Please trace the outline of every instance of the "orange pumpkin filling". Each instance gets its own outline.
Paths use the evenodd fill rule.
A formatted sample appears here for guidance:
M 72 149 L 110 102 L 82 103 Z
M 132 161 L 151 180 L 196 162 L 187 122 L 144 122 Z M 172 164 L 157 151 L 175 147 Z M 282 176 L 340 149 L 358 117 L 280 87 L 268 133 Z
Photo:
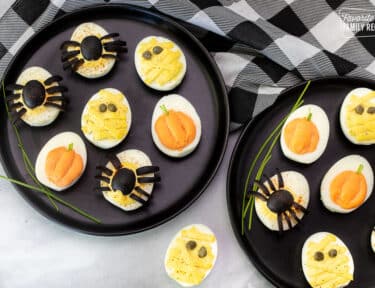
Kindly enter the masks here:
M 81 175 L 83 168 L 83 162 L 82 157 L 73 150 L 73 144 L 70 144 L 68 148 L 64 147 L 58 147 L 50 151 L 47 156 L 46 161 L 45 169 L 48 179 L 58 187 L 65 187 L 69 185 L 77 179 Z
M 305 118 L 297 118 L 291 121 L 286 125 L 284 135 L 284 139 L 287 146 L 290 150 L 297 154 L 304 154 L 309 153 L 315 151 L 319 141 L 319 133 L 317 128 L 314 123 L 310 120 L 311 114 Z
M 158 118 L 155 124 L 155 129 L 159 139 L 163 145 L 170 149 L 175 150 L 181 150 L 187 146 L 192 143 L 195 138 L 196 134 L 196 128 L 194 123 L 191 117 L 180 111 L 168 110 L 162 107 L 164 114 Z
M 360 206 L 364 201 L 366 197 L 367 193 L 367 185 L 365 177 L 360 173 L 361 167 L 358 172 L 350 171 L 344 171 L 337 175 L 333 180 L 330 185 L 330 194 L 332 201 L 341 207 L 345 209 L 352 209 Z

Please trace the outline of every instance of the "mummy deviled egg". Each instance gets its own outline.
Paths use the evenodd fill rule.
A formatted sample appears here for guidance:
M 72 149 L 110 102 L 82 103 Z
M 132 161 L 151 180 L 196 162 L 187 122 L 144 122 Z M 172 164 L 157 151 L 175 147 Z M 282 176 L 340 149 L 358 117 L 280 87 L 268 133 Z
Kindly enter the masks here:
M 300 163 L 309 164 L 317 160 L 322 155 L 326 148 L 329 136 L 329 123 L 328 118 L 323 109 L 316 105 L 309 104 L 300 107 L 291 114 L 286 121 L 282 129 L 282 133 L 280 138 L 281 148 L 285 156 L 290 159 Z
M 156 174 L 159 170 L 159 167 L 153 166 L 151 161 L 145 153 L 139 150 L 134 149 L 130 149 L 114 155 L 106 165 L 97 167 L 100 173 L 95 178 L 99 181 L 99 185 L 96 189 L 101 192 L 106 200 L 115 206 L 123 210 L 128 211 L 138 209 L 148 202 L 151 196 L 153 189 L 155 183 L 160 181 L 160 177 Z
M 314 288 L 340 288 L 345 287 L 353 280 L 354 268 L 354 264 L 352 256 L 348 248 L 343 241 L 333 234 L 326 232 L 320 232 L 310 236 L 305 242 L 302 251 L 302 266 L 305 277 L 308 283 Z
M 94 145 L 103 149 L 108 149 L 117 145 L 125 139 L 130 129 L 132 116 L 129 104 L 125 96 L 119 90 L 112 88 L 107 88 L 101 90 L 91 97 L 84 108 L 81 119 L 81 129 L 85 137 Z
M 59 191 L 65 190 L 77 182 L 85 170 L 87 159 L 87 154 L 84 142 L 78 134 L 71 132 L 63 132 L 52 137 L 42 148 L 38 155 L 35 166 L 35 171 L 37 179 L 44 185 L 54 190 Z
M 63 42 L 61 46 L 63 67 L 64 70 L 69 69 L 86 78 L 98 78 L 103 76 L 110 72 L 118 58 L 117 54 L 127 52 L 126 43 L 125 41 L 115 39 L 119 37 L 119 33 L 109 33 L 102 27 L 94 23 L 89 22 L 79 25 L 74 31 L 70 40 Z
M 138 74 L 142 81 L 148 86 L 154 89 L 162 91 L 168 91 L 173 89 L 180 84 L 186 73 L 186 60 L 184 54 L 177 44 L 167 38 L 156 36 L 149 36 L 139 42 L 135 50 L 135 66 Z
M 14 93 L 7 95 L 9 110 L 15 114 L 14 123 L 20 119 L 29 125 L 37 127 L 49 125 L 57 118 L 60 112 L 64 109 L 66 102 L 62 93 L 67 91 L 67 87 L 61 86 L 59 83 L 63 78 L 57 75 L 52 76 L 45 68 L 34 66 L 26 69 L 21 73 L 16 81 L 16 84 L 7 85 L 6 89 Z
M 336 162 L 327 172 L 324 177 L 321 184 L 321 199 L 325 207 L 332 212 L 345 213 L 351 212 L 360 207 L 370 196 L 373 190 L 374 178 L 374 174 L 370 164 L 365 158 L 359 155 L 349 155 Z
M 213 268 L 217 257 L 217 243 L 215 235 L 207 226 L 200 224 L 194 224 L 185 227 L 177 233 L 169 244 L 165 257 L 164 263 L 165 269 L 169 277 L 184 287 L 190 287 L 198 285 L 206 278 Z
M 340 122 L 342 130 L 348 140 L 355 144 L 362 145 L 369 145 L 375 143 L 375 91 L 365 88 L 356 88 L 348 93 L 342 104 L 340 112 Z
M 258 217 L 263 224 L 270 230 L 282 232 L 291 229 L 300 222 L 302 218 L 307 211 L 309 200 L 310 191 L 308 183 L 305 177 L 300 173 L 293 171 L 286 171 L 282 172 L 278 171 L 275 175 L 270 178 L 264 175 L 265 182 L 255 181 L 255 184 L 259 187 L 257 191 L 251 191 L 250 194 L 255 196 L 255 209 Z
M 161 98 L 156 105 L 153 112 L 151 128 L 153 141 L 160 151 L 171 157 L 183 157 L 193 152 L 199 143 L 201 136 L 201 121 L 195 109 L 189 101 L 180 95 L 172 94 Z

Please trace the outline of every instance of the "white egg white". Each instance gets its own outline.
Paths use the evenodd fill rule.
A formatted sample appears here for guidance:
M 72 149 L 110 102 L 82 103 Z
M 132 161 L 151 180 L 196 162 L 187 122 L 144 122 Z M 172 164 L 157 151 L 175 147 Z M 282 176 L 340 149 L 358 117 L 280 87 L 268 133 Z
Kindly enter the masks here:
M 319 242 L 325 237 L 329 234 L 333 235 L 334 234 L 327 232 L 319 232 L 312 235 L 308 238 L 306 240 L 303 246 L 301 258 L 302 258 L 302 267 L 306 280 L 310 283 L 312 279 L 308 278 L 307 267 L 308 259 L 307 254 L 308 256 L 308 244 L 312 242 Z M 341 246 L 345 246 L 346 248 L 346 254 L 349 259 L 349 269 L 351 274 L 354 274 L 354 262 L 351 253 L 349 249 L 343 241 L 335 235 L 336 239 L 336 243 Z M 350 282 L 349 280 L 347 283 L 335 288 L 342 288 L 347 286 Z
M 159 36 L 148 36 L 140 41 L 137 45 L 135 49 L 134 60 L 136 70 L 139 76 L 144 83 L 151 88 L 161 91 L 169 91 L 173 89 L 179 85 L 182 81 L 186 73 L 186 60 L 185 56 L 183 52 L 177 44 L 169 39 Z M 141 65 L 142 53 L 140 50 L 140 44 L 146 43 L 153 38 L 157 38 L 156 39 L 161 42 L 173 42 L 175 46 L 173 49 L 175 51 L 180 50 L 181 54 L 179 61 L 181 62 L 183 66 L 181 71 L 178 76 L 174 79 L 163 85 L 155 82 L 151 83 L 145 83 L 145 76 L 142 72 Z
M 127 136 L 131 126 L 132 120 L 132 115 L 129 103 L 126 98 L 121 91 L 118 90 L 113 88 L 104 88 L 106 89 L 101 89 L 113 93 L 121 93 L 123 96 L 123 104 L 128 108 L 126 117 L 127 125 L 127 130 L 123 138 L 122 138 L 118 140 L 95 140 L 92 134 L 90 133 L 83 133 L 87 140 L 93 144 L 94 145 L 102 149 L 109 149 L 116 146 L 117 145 L 123 141 L 126 137 Z M 84 124 L 84 117 L 87 113 L 88 111 L 88 105 L 90 101 L 100 99 L 101 95 L 100 97 L 99 91 L 90 98 L 86 104 L 83 110 L 81 118 L 81 128 Z
M 52 189 L 57 191 L 61 191 L 66 189 L 70 187 L 76 183 L 83 173 L 85 169 L 87 161 L 87 154 L 86 147 L 81 137 L 77 134 L 73 132 L 63 132 L 58 134 L 53 137 L 43 146 L 38 155 L 35 166 L 35 173 L 38 180 L 44 185 Z M 49 152 L 56 148 L 61 147 L 67 147 L 72 143 L 74 151 L 82 157 L 83 167 L 81 175 L 73 182 L 69 185 L 65 187 L 61 187 L 57 186 L 49 180 L 46 174 L 45 170 L 46 160 Z
M 347 107 L 351 101 L 351 97 L 354 95 L 358 97 L 361 97 L 366 95 L 371 92 L 373 91 L 367 88 L 357 88 L 355 89 L 350 91 L 345 98 L 341 106 L 340 113 L 340 122 L 341 128 L 344 134 L 348 140 L 355 144 L 362 145 L 367 145 L 374 144 L 375 140 L 367 141 L 363 141 L 359 142 L 356 138 L 351 135 L 349 131 L 350 130 L 346 123 L 345 119 L 347 118 Z M 373 103 L 374 105 L 375 107 L 375 103 Z
M 104 65 L 93 65 L 93 63 L 99 60 L 103 60 L 102 58 L 97 60 L 93 60 L 89 61 L 84 59 L 85 63 L 80 66 L 75 72 L 86 78 L 92 79 L 97 78 L 103 77 L 111 71 L 115 64 L 116 60 L 111 58 L 108 58 L 104 60 Z M 109 34 L 104 28 L 99 25 L 92 22 L 87 22 L 79 25 L 74 31 L 71 37 L 71 40 L 81 43 L 84 38 L 91 35 L 100 38 L 104 36 Z M 103 49 L 102 53 L 117 55 L 117 53 L 113 52 L 108 52 Z M 72 51 L 77 49 L 77 47 L 69 47 L 68 51 Z M 114 40 L 110 38 L 106 39 L 106 43 Z
M 151 127 L 153 141 L 160 151 L 164 153 L 169 156 L 178 158 L 183 157 L 193 152 L 196 148 L 200 141 L 201 137 L 201 123 L 200 118 L 197 112 L 191 103 L 185 98 L 179 95 L 175 94 L 171 94 L 163 97 L 159 100 L 155 106 L 153 113 Z M 163 111 L 160 107 L 164 105 L 168 110 L 180 111 L 191 117 L 195 125 L 196 129 L 196 135 L 194 140 L 187 146 L 181 150 L 173 150 L 163 145 L 160 140 L 155 130 L 155 124 L 159 117 L 163 115 Z
M 374 182 L 374 174 L 371 166 L 369 162 L 363 157 L 359 155 L 350 155 L 342 158 L 333 165 L 326 173 L 322 180 L 320 189 L 321 195 L 321 199 L 325 207 L 329 210 L 333 212 L 344 213 L 349 213 L 359 208 L 360 206 L 356 208 L 350 209 L 345 209 L 341 207 L 333 202 L 330 196 L 330 186 L 334 178 L 339 174 L 344 171 L 357 171 L 358 168 L 362 163 L 363 167 L 362 173 L 366 180 L 367 184 L 367 194 L 365 199 L 363 203 L 369 198 L 372 193 Z
M 370 240 L 370 244 L 373 251 L 375 254 L 375 227 L 374 227 L 371 233 Z
M 280 141 L 282 151 L 285 156 L 290 159 L 300 163 L 308 164 L 312 163 L 318 159 L 324 152 L 328 143 L 330 127 L 328 118 L 324 110 L 320 107 L 316 105 L 311 104 L 307 104 L 302 106 L 293 112 L 288 118 L 283 126 Z M 298 154 L 290 150 L 287 145 L 285 141 L 285 129 L 288 123 L 295 119 L 300 118 L 305 118 L 310 114 L 308 113 L 312 113 L 311 121 L 315 124 L 319 134 L 319 140 L 315 151 L 308 153 L 302 154 Z
M 310 193 L 309 185 L 305 177 L 301 173 L 294 171 L 282 171 L 281 174 L 284 181 L 284 189 L 285 189 L 293 193 L 295 201 L 297 197 L 301 197 L 301 201 L 300 205 L 307 209 L 309 203 Z M 274 217 L 270 217 L 263 212 L 261 205 L 265 202 L 260 199 L 255 198 L 255 210 L 260 221 L 269 229 L 273 231 L 279 231 L 279 228 L 277 219 L 276 214 L 272 213 Z M 275 175 L 270 178 L 273 183 L 278 190 L 279 188 L 277 175 Z M 288 223 L 283 217 L 283 228 L 285 231 L 289 229 Z M 300 211 L 296 211 L 296 216 L 300 219 L 304 218 L 304 213 Z M 290 217 L 292 225 L 292 228 L 299 223 L 292 217 Z M 272 192 L 269 185 L 267 181 L 262 183 Z M 257 192 L 264 194 L 259 188 Z M 267 208 L 267 212 L 271 213 L 272 211 Z
M 215 235 L 211 229 L 206 226 L 202 224 L 193 224 L 186 226 L 176 233 L 176 234 L 171 241 L 167 249 L 164 260 L 164 266 L 167 274 L 170 278 L 174 280 L 179 284 L 184 287 L 193 287 L 194 285 L 177 280 L 179 279 L 174 279 L 172 273 L 173 275 L 173 270 L 169 269 L 167 266 L 168 255 L 168 251 L 173 247 L 176 240 L 177 239 L 181 236 L 181 232 L 184 230 L 189 229 L 194 227 L 203 233 Z M 216 241 L 215 242 L 211 244 L 211 247 L 214 258 L 212 265 L 212 268 L 207 271 L 202 281 L 207 277 L 212 270 L 215 264 L 217 257 L 218 252 L 218 248 L 217 241 Z
M 116 154 L 117 158 L 119 159 L 121 163 L 132 163 L 138 168 L 145 166 L 151 166 L 152 163 L 149 157 L 143 152 L 139 150 L 135 149 L 129 149 Z M 132 203 L 125 206 L 120 204 L 110 197 L 108 191 L 103 191 L 102 193 L 105 199 L 112 204 L 117 207 L 125 211 L 130 211 L 135 210 L 143 206 L 143 204 L 135 201 Z M 151 196 L 153 190 L 154 184 L 152 183 L 143 184 L 142 189 Z M 113 171 L 117 170 L 109 161 L 106 165 L 106 167 Z M 143 174 L 142 177 L 153 177 L 154 173 Z M 109 185 L 105 182 L 101 180 L 100 184 L 102 187 L 106 187 Z M 145 200 L 149 200 L 144 197 L 145 196 L 140 196 Z M 102 174 L 103 176 L 107 175 Z
M 59 108 L 48 106 L 37 107 L 33 109 L 43 109 L 43 112 L 39 113 L 29 113 L 29 109 L 23 102 L 22 96 L 18 101 L 23 103 L 25 107 L 28 111 L 21 118 L 24 122 L 33 127 L 39 127 L 46 126 L 50 124 L 55 121 L 58 116 L 60 112 Z M 41 67 L 37 66 L 33 66 L 24 70 L 19 76 L 15 84 L 23 85 L 32 80 L 36 80 L 40 82 L 44 85 L 43 82 L 52 76 L 47 70 Z M 61 96 L 61 93 L 55 93 L 54 96 Z M 21 95 L 21 90 L 16 90 L 15 93 L 20 93 Z M 53 83 L 52 86 L 54 86 L 58 83 Z M 18 109 L 19 111 L 22 107 Z

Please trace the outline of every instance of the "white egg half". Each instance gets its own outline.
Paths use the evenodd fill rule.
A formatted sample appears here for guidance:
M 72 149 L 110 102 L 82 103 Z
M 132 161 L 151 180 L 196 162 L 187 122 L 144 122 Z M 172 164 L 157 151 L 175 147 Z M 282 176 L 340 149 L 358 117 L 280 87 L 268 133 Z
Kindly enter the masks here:
M 320 189 L 321 195 L 321 199 L 325 207 L 329 210 L 333 212 L 344 213 L 348 213 L 353 211 L 361 206 L 370 196 L 372 192 L 374 183 L 374 174 L 371 166 L 369 162 L 363 157 L 359 155 L 350 155 L 341 159 L 334 164 L 327 172 L 323 178 Z M 361 164 L 363 167 L 361 174 L 363 175 L 367 185 L 366 194 L 364 201 L 357 207 L 349 209 L 348 208 L 344 208 L 337 204 L 332 200 L 330 191 L 332 182 L 339 174 L 345 171 L 351 171 L 356 172 Z
M 302 268 L 307 281 L 313 288 L 324 287 L 331 287 L 340 288 L 345 287 L 353 280 L 354 268 L 354 262 L 350 251 L 343 241 L 334 234 L 327 232 L 319 232 L 312 235 L 306 240 L 302 249 Z M 318 259 L 316 255 L 316 252 L 321 253 Z M 337 253 L 332 254 L 334 249 Z
M 183 79 L 186 73 L 186 60 L 183 52 L 176 43 L 166 38 L 158 36 L 148 36 L 140 41 L 136 47 L 134 57 L 136 70 L 140 78 L 147 86 L 160 91 L 170 91 L 179 85 Z M 153 53 L 153 47 L 160 46 L 164 49 L 161 53 L 157 54 Z M 150 59 L 146 59 L 142 56 L 145 51 L 150 52 Z M 167 74 L 172 73 L 174 74 Z
M 99 91 L 91 97 L 84 107 L 81 119 L 81 128 L 84 135 L 93 145 L 103 149 L 109 149 L 121 143 L 127 136 L 131 126 L 132 120 L 132 115 L 129 103 L 122 92 L 113 88 L 106 88 Z M 116 112 L 111 112 L 108 107 L 115 102 L 117 108 Z M 107 108 L 103 113 L 99 111 L 99 104 L 105 104 Z
M 322 108 L 316 105 L 310 104 L 302 106 L 293 112 L 288 118 L 283 126 L 280 141 L 282 151 L 285 156 L 290 159 L 300 163 L 309 164 L 317 160 L 325 151 L 328 141 L 330 128 L 328 118 L 326 114 Z M 291 122 L 296 119 L 306 119 L 311 112 L 311 117 L 310 121 L 314 124 L 318 132 L 318 141 L 314 150 L 304 153 L 295 153 L 296 149 L 303 151 L 310 142 L 305 140 L 310 138 L 307 137 L 312 137 L 312 134 L 306 134 L 308 130 L 303 126 L 296 126 L 293 135 L 293 139 L 286 139 L 286 129 Z
M 200 141 L 201 137 L 201 123 L 200 118 L 197 112 L 191 103 L 185 98 L 179 95 L 175 94 L 171 94 L 163 97 L 158 101 L 154 109 L 152 119 L 151 128 L 153 141 L 160 151 L 164 153 L 169 156 L 178 158 L 183 157 L 193 152 L 196 148 Z M 175 150 L 168 147 L 163 144 L 159 138 L 155 128 L 155 125 L 158 119 L 165 114 L 165 113 L 161 107 L 164 107 L 168 110 L 170 110 L 182 112 L 191 118 L 195 126 L 195 137 L 193 141 L 182 149 L 180 150 Z
M 35 166 L 35 171 L 37 179 L 44 185 L 54 190 L 59 191 L 65 190 L 75 184 L 82 175 L 85 169 L 87 161 L 87 156 L 86 147 L 83 141 L 79 135 L 73 132 L 63 132 L 56 135 L 49 140 L 42 148 L 38 155 Z M 46 169 L 46 165 L 48 154 L 53 150 L 60 147 L 68 148 L 72 144 L 73 151 L 81 157 L 83 165 L 82 170 L 79 176 L 72 182 L 68 185 L 63 187 L 58 186 L 50 180 L 47 174 Z M 65 175 L 70 172 L 67 171 Z
M 15 93 L 21 94 L 21 97 L 12 103 L 23 103 L 23 106 L 17 109 L 17 112 L 24 108 L 28 111 L 20 118 L 26 123 L 31 126 L 36 127 L 46 126 L 52 123 L 58 116 L 61 110 L 55 107 L 42 105 L 32 108 L 30 108 L 24 103 L 22 95 L 22 90 L 14 90 L 14 94 Z M 50 85 L 47 85 L 43 82 L 52 76 L 47 70 L 41 67 L 36 66 L 32 66 L 24 70 L 19 76 L 15 83 L 23 86 L 27 84 L 29 81 L 36 80 L 40 82 L 44 87 L 46 89 L 53 86 L 58 86 L 58 82 L 54 82 Z M 45 96 L 61 96 L 61 92 L 57 92 L 59 93 L 48 94 Z M 53 101 L 54 103 L 58 104 L 61 102 Z
M 375 229 L 374 227 L 371 233 L 370 242 L 371 247 L 374 253 L 375 251 Z
M 217 258 L 218 250 L 217 241 L 215 236 L 211 229 L 202 224 L 192 224 L 181 229 L 172 239 L 167 249 L 164 261 L 164 265 L 167 275 L 183 287 L 192 287 L 198 285 L 207 277 L 214 267 Z M 200 258 L 199 254 L 201 247 L 207 248 L 207 256 Z M 194 241 L 197 245 L 192 249 L 187 249 L 187 244 L 189 241 Z M 204 263 L 205 268 L 200 268 L 200 262 Z
M 309 185 L 305 177 L 301 173 L 294 171 L 284 171 L 280 173 L 283 179 L 284 186 L 280 187 L 278 180 L 277 174 L 270 178 L 276 189 L 277 190 L 281 189 L 289 191 L 292 195 L 295 202 L 307 209 L 309 203 L 310 193 Z M 275 231 L 279 231 L 278 221 L 277 218 L 277 214 L 269 209 L 266 202 L 256 197 L 255 200 L 255 210 L 258 217 L 263 224 L 269 229 Z M 304 217 L 304 212 L 298 209 L 292 208 L 298 218 L 301 219 Z M 288 211 L 287 214 L 291 222 L 292 229 L 298 223 L 292 216 Z M 285 231 L 290 229 L 287 221 L 283 215 L 283 230 Z M 263 183 L 271 194 L 271 196 L 273 192 L 270 187 L 269 183 L 267 181 L 263 182 Z M 258 189 L 258 192 L 269 198 L 261 189 Z
M 111 58 L 102 58 L 102 57 L 97 60 L 87 60 L 81 65 L 78 68 L 75 72 L 84 77 L 89 79 L 98 78 L 104 76 L 110 72 L 115 64 L 116 60 Z M 80 43 L 88 36 L 95 36 L 99 38 L 109 34 L 104 28 L 99 25 L 92 22 L 87 22 L 79 25 L 74 31 L 71 37 L 71 40 Z M 103 47 L 102 54 L 108 54 L 117 55 L 117 53 L 105 51 Z M 77 50 L 77 47 L 71 46 L 66 50 L 71 51 Z M 113 38 L 108 38 L 102 42 L 110 42 L 114 40 Z M 78 54 L 76 57 L 79 59 L 83 59 L 82 54 Z
M 117 207 L 125 211 L 130 211 L 135 210 L 143 206 L 144 204 L 136 201 L 129 197 L 129 195 L 124 195 L 121 191 L 117 190 L 113 190 L 110 185 L 104 181 L 100 181 L 100 187 L 110 187 L 110 191 L 103 191 L 102 193 L 105 199 L 112 204 Z M 116 154 L 117 158 L 120 162 L 122 166 L 131 170 L 135 173 L 135 170 L 141 167 L 153 165 L 150 159 L 144 152 L 134 149 L 129 149 Z M 136 186 L 141 187 L 143 191 L 147 193 L 149 196 L 138 194 L 136 195 L 141 198 L 145 201 L 148 201 L 151 196 L 153 190 L 154 184 L 152 183 L 141 183 L 136 182 Z M 111 178 L 111 183 L 116 170 L 112 162 L 107 162 L 106 167 L 114 172 Z M 153 177 L 155 176 L 154 172 L 141 175 L 143 177 Z M 108 177 L 104 172 L 101 176 Z M 134 189 L 132 193 L 138 193 Z
M 367 88 L 356 88 L 348 93 L 343 102 L 340 111 L 340 124 L 344 134 L 348 140 L 355 144 L 362 145 L 369 145 L 375 143 L 375 113 L 368 113 L 369 108 L 375 109 L 375 95 L 374 91 Z M 359 108 L 358 112 L 355 111 Z

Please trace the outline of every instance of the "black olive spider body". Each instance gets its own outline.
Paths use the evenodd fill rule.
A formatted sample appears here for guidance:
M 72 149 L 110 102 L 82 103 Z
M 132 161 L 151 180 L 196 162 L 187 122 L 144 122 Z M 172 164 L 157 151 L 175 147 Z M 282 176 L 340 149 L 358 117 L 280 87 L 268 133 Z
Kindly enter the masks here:
M 65 70 L 70 68 L 75 71 L 83 64 L 87 61 L 93 61 L 97 60 L 101 58 L 113 59 L 117 60 L 118 58 L 114 53 L 122 53 L 127 52 L 126 41 L 118 40 L 106 41 L 113 38 L 119 37 L 119 33 L 111 33 L 99 38 L 92 35 L 85 37 L 80 43 L 76 41 L 69 40 L 63 42 L 61 46 L 62 54 L 61 59 L 63 63 L 63 69 Z M 74 48 L 70 49 L 67 48 Z
M 248 196 L 253 195 L 259 199 L 266 202 L 268 209 L 277 215 L 277 219 L 279 232 L 284 232 L 283 222 L 284 218 L 290 230 L 292 227 L 292 223 L 291 219 L 294 219 L 298 224 L 300 221 L 295 211 L 299 211 L 303 213 L 308 213 L 307 209 L 300 204 L 294 201 L 292 193 L 285 189 L 284 180 L 279 170 L 277 170 L 278 187 L 276 188 L 273 182 L 268 176 L 264 175 L 263 176 L 268 184 L 269 188 L 261 182 L 256 180 L 254 182 L 259 188 L 261 192 L 255 191 L 250 191 Z

